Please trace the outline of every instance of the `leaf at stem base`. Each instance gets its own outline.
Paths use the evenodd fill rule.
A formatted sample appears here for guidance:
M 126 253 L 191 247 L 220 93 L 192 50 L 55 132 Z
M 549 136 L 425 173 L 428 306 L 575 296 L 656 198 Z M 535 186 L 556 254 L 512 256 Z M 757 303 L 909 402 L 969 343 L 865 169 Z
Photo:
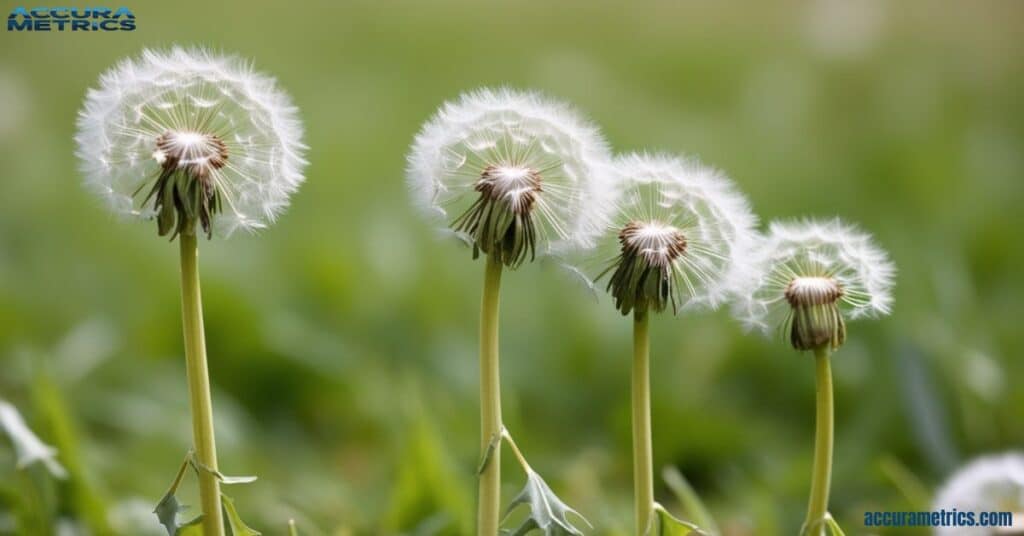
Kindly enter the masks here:
M 530 508 L 530 515 L 516 530 L 505 530 L 504 534 L 515 536 L 525 535 L 534 530 L 541 530 L 547 536 L 582 536 L 582 532 L 568 520 L 569 514 L 575 515 L 589 526 L 589 522 L 580 514 L 560 500 L 542 478 L 534 471 L 527 469 L 527 484 L 520 493 L 511 503 L 506 512 L 506 518 L 519 505 L 528 504 Z

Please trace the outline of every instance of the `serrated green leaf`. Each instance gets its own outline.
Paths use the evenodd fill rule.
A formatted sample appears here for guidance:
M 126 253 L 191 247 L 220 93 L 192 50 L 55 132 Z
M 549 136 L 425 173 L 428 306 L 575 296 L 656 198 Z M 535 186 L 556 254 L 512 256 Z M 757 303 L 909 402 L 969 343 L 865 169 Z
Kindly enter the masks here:
M 168 491 L 156 506 L 153 512 L 157 515 L 159 522 L 166 528 L 169 536 L 174 536 L 178 530 L 177 520 L 177 516 L 184 508 L 180 505 L 172 491 Z
M 191 451 L 178 470 L 174 479 L 165 494 L 158 503 L 153 511 L 157 516 L 160 523 L 166 528 L 169 536 L 175 536 L 178 534 L 180 527 L 177 523 L 177 515 L 187 508 L 177 501 L 175 493 L 183 478 L 192 456 Z
M 224 512 L 224 516 L 228 521 L 227 531 L 229 536 L 260 536 L 261 533 L 247 526 L 240 517 L 235 507 L 232 499 L 228 496 L 222 493 L 221 496 L 222 507 Z
M 176 529 L 173 536 L 203 536 L 202 519 L 202 515 L 201 515 L 180 526 Z
M 709 536 L 709 534 L 701 529 L 695 524 L 681 520 L 675 517 L 659 504 L 655 503 L 654 508 L 654 515 L 650 526 L 647 532 L 648 536 Z
M 546 536 L 582 536 L 583 533 L 568 520 L 568 515 L 572 514 L 580 518 L 589 526 L 589 522 L 580 514 L 560 500 L 541 477 L 534 471 L 527 469 L 527 485 L 511 503 L 506 511 L 506 518 L 519 505 L 528 504 L 530 508 L 530 515 L 523 524 L 513 531 L 505 531 L 514 536 L 524 535 L 535 529 L 543 531 Z

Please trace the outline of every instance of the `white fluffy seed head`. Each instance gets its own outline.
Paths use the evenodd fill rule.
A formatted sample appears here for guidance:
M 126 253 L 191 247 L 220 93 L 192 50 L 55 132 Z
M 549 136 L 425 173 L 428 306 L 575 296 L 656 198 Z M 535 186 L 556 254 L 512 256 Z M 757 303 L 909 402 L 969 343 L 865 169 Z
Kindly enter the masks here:
M 743 269 L 734 273 L 735 302 L 733 311 L 747 326 L 769 332 L 786 324 L 796 306 L 836 305 L 843 316 L 851 319 L 884 315 L 890 312 L 892 300 L 891 292 L 895 270 L 886 253 L 874 245 L 870 236 L 838 220 L 827 221 L 773 222 L 767 235 L 759 238 L 757 246 L 752 249 Z
M 175 47 L 165 51 L 144 50 L 138 58 L 125 59 L 102 75 L 96 88 L 88 90 L 77 124 L 77 152 L 88 188 L 100 195 L 116 213 L 148 219 L 156 216 L 152 208 L 141 203 L 149 188 L 172 157 L 176 168 L 208 179 L 220 195 L 221 208 L 212 221 L 217 234 L 227 236 L 237 229 L 256 230 L 272 222 L 287 206 L 289 197 L 304 180 L 302 127 L 290 97 L 279 89 L 274 79 L 254 71 L 251 64 L 237 57 L 216 55 L 203 50 Z
M 730 275 L 752 241 L 756 220 L 746 199 L 724 173 L 691 160 L 666 155 L 628 154 L 614 159 L 613 207 L 608 215 L 600 218 L 606 227 L 595 249 L 583 255 L 577 272 L 588 275 L 591 287 L 601 286 L 612 293 L 617 308 L 625 314 L 636 308 L 660 310 L 671 304 L 673 310 L 702 307 L 716 308 L 729 296 Z M 637 288 L 636 277 L 621 271 L 623 264 L 639 258 L 643 262 L 635 268 L 652 270 L 644 277 L 646 289 Z M 656 286 L 653 277 L 660 278 Z
M 967 512 L 989 512 L 1008 511 L 1013 513 L 1014 524 L 1013 529 L 1018 530 L 1024 529 L 1024 452 L 1011 452 L 1003 454 L 984 456 L 970 462 L 955 472 L 939 490 L 934 500 L 932 510 L 941 510 Z M 935 529 L 936 536 L 964 536 L 1002 534 L 988 529 L 961 527 L 940 527 Z M 1002 528 L 1006 534 L 1017 534 L 1008 528 Z
M 609 150 L 599 131 L 570 106 L 535 92 L 485 88 L 464 94 L 454 101 L 446 102 L 418 133 L 408 154 L 407 182 L 415 203 L 445 232 L 460 228 L 455 222 L 485 194 L 495 200 L 503 200 L 514 213 L 521 216 L 528 214 L 536 235 L 534 242 L 538 254 L 557 253 L 575 246 L 589 247 L 599 232 L 601 211 L 593 210 L 607 195 Z M 453 231 L 470 244 L 479 239 L 463 231 Z

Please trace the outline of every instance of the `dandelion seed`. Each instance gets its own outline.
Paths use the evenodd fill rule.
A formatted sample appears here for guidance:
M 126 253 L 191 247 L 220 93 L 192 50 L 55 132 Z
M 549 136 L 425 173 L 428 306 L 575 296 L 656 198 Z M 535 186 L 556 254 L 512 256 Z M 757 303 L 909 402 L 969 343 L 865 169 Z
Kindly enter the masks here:
M 500 263 L 513 269 L 527 260 L 568 247 L 574 241 L 588 242 L 596 236 L 601 225 L 583 210 L 605 195 L 607 147 L 599 132 L 567 105 L 531 92 L 483 89 L 462 95 L 457 101 L 446 103 L 417 135 L 408 158 L 407 181 L 416 201 L 427 213 L 444 221 L 446 227 L 472 245 L 475 259 L 481 252 L 495 257 Z
M 288 205 L 288 197 L 305 180 L 301 123 L 289 97 L 278 89 L 274 79 L 255 72 L 249 63 L 235 57 L 218 56 L 201 50 L 176 47 L 166 51 L 144 50 L 139 58 L 125 60 L 102 75 L 98 87 L 89 91 L 78 119 L 77 152 L 89 188 L 99 194 L 116 213 L 157 220 L 159 234 L 174 237 L 198 227 L 210 238 L 216 229 L 226 237 L 238 229 L 253 230 L 267 226 Z
M 891 307 L 891 290 L 895 269 L 884 252 L 873 245 L 869 236 L 836 220 L 821 222 L 773 223 L 768 234 L 752 254 L 751 271 L 733 276 L 745 278 L 746 282 L 737 282 L 738 287 L 746 289 L 737 296 L 736 313 L 747 325 L 768 331 L 779 326 L 795 349 L 810 350 L 826 345 L 833 350 L 842 345 L 846 337 L 846 317 L 853 319 L 888 314 Z
M 597 272 L 595 279 L 599 283 L 606 277 L 605 289 L 612 294 L 616 307 L 625 315 L 635 310 L 660 312 L 671 306 L 672 311 L 699 306 L 717 307 L 726 297 L 733 267 L 742 251 L 750 245 L 755 219 L 746 200 L 722 173 L 695 162 L 668 156 L 632 154 L 616 159 L 615 205 L 611 216 L 605 219 L 610 230 L 595 253 L 588 254 L 591 260 L 583 262 L 598 267 L 583 271 Z

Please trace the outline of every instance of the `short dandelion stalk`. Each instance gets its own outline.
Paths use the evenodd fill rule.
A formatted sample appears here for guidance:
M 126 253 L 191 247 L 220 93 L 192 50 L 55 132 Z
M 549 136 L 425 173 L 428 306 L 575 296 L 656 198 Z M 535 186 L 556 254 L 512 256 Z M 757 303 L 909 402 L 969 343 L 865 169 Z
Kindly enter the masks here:
M 486 257 L 479 330 L 480 418 L 481 463 L 479 469 L 477 535 L 497 536 L 502 522 L 500 449 L 503 443 L 514 445 L 502 424 L 499 363 L 499 295 L 502 273 L 554 251 L 558 245 L 594 233 L 595 225 L 582 215 L 608 158 L 606 147 L 598 132 L 566 105 L 529 92 L 481 89 L 444 104 L 416 137 L 408 157 L 407 179 L 415 201 L 444 227 L 446 234 L 453 234 L 472 247 L 472 258 Z M 574 512 L 559 500 L 516 450 L 529 484 L 512 505 L 531 503 L 531 514 L 515 534 L 522 534 L 534 528 L 580 535 L 565 515 Z
M 206 350 L 198 266 L 198 236 L 225 238 L 237 229 L 254 230 L 267 226 L 287 205 L 289 196 L 303 181 L 301 126 L 289 98 L 277 89 L 275 80 L 254 72 L 250 63 L 233 57 L 216 56 L 197 49 L 174 48 L 165 52 L 145 50 L 140 57 L 123 61 L 101 77 L 99 87 L 89 91 L 79 116 L 76 140 L 86 182 L 118 214 L 156 221 L 157 235 L 179 240 L 183 335 L 194 444 L 170 488 L 153 511 L 171 536 L 200 525 L 205 536 L 251 533 L 241 520 L 231 499 L 220 491 L 221 484 L 251 483 L 256 477 L 226 477 L 218 469 L 210 379 Z M 182 508 L 175 495 L 188 466 L 193 468 L 200 483 L 201 515 L 182 524 L 177 520 Z

